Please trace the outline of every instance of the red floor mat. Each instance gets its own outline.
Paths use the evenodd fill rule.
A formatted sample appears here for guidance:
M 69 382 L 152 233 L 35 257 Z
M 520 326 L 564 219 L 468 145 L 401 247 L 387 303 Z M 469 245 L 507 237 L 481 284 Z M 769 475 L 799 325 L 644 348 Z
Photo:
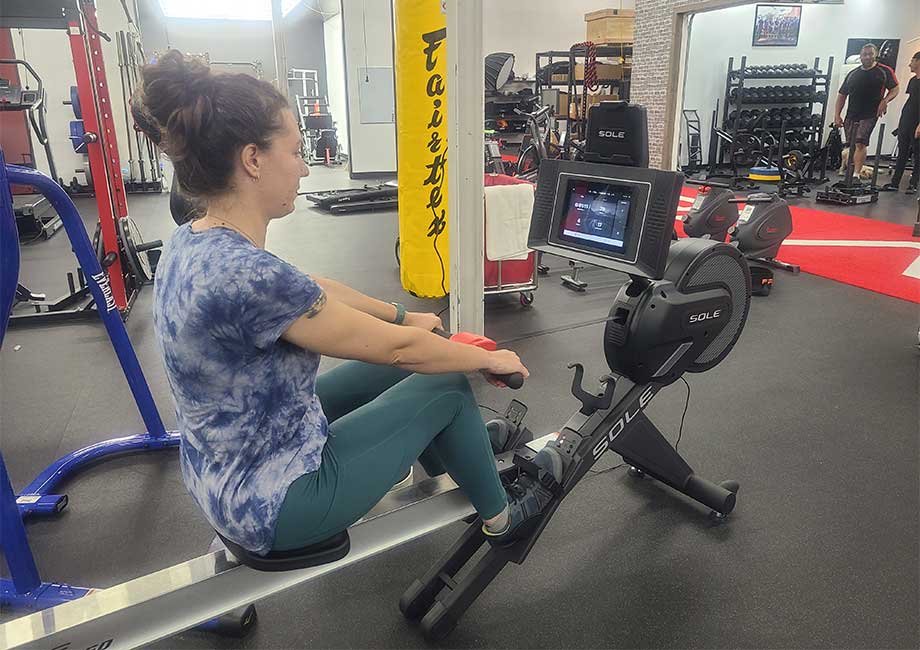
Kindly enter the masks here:
M 911 238 L 912 227 L 869 219 L 793 206 L 792 210 L 794 230 L 781 249 L 779 259 L 799 265 L 803 271 L 920 304 L 920 239 Z M 692 188 L 685 188 L 678 212 L 683 214 L 688 210 L 697 192 Z M 677 222 L 678 233 L 683 237 L 682 224 Z

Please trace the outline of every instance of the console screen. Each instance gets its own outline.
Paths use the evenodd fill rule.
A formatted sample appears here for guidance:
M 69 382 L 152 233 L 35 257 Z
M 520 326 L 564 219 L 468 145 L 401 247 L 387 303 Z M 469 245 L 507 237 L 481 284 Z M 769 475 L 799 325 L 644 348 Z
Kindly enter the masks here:
M 558 237 L 562 240 L 579 246 L 599 249 L 615 253 L 624 253 L 626 246 L 626 235 L 633 198 L 633 188 L 627 185 L 584 179 L 569 179 L 563 206 L 564 212 L 559 226 Z

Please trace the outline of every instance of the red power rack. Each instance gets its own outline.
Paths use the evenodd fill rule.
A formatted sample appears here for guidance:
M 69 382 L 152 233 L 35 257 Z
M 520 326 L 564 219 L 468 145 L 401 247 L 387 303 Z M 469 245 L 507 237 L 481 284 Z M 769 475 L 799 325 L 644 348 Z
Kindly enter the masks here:
M 103 170 L 102 176 L 94 175 L 94 188 L 105 254 L 114 259 L 107 269 L 115 303 L 118 309 L 123 312 L 127 309 L 128 303 L 119 248 L 116 222 L 119 218 L 127 216 L 128 212 L 111 104 L 94 3 L 90 0 L 80 0 L 80 7 L 86 29 L 85 36 L 79 22 L 70 22 L 68 31 L 78 91 L 86 133 L 87 151 L 91 168 L 95 170 Z

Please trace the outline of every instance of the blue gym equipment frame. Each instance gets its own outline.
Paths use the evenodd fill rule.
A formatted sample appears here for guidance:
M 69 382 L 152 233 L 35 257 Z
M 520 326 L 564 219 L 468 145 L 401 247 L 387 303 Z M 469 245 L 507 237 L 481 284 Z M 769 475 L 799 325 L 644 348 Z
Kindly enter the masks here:
M 0 453 L 0 543 L 9 569 L 10 579 L 0 579 L 0 607 L 40 610 L 86 595 L 92 589 L 42 581 L 26 537 L 24 519 L 31 516 L 50 516 L 58 513 L 67 506 L 67 495 L 54 494 L 56 487 L 90 464 L 106 458 L 130 452 L 160 450 L 179 446 L 179 434 L 165 429 L 120 314 L 113 299 L 108 278 L 97 257 L 78 211 L 65 191 L 49 177 L 33 169 L 7 164 L 0 149 L 0 347 L 3 342 L 15 297 L 20 265 L 19 242 L 13 209 L 10 183 L 32 186 L 46 197 L 60 216 L 77 260 L 85 275 L 99 315 L 105 327 L 147 430 L 145 433 L 100 442 L 70 453 L 53 463 L 43 471 L 17 495 L 13 489 L 3 458 Z

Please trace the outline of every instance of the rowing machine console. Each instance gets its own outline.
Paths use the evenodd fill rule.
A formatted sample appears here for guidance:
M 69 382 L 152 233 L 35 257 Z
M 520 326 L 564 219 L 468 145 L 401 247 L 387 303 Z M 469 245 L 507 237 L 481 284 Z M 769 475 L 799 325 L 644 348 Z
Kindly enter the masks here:
M 534 250 L 579 257 L 592 264 L 628 273 L 632 280 L 618 292 L 605 330 L 604 349 L 610 370 L 635 382 L 672 383 L 685 371 L 698 372 L 710 369 L 725 357 L 738 339 L 747 316 L 751 292 L 750 273 L 742 255 L 734 248 L 716 241 L 687 239 L 670 245 L 671 223 L 679 201 L 683 176 L 674 172 L 553 160 L 542 166 L 536 195 L 529 244 Z

